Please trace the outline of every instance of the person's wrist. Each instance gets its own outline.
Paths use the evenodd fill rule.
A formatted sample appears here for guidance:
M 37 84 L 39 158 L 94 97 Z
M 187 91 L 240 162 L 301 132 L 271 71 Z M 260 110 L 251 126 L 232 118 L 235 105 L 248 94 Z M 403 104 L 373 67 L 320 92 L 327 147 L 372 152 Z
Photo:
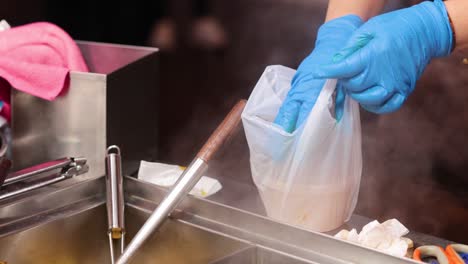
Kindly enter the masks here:
M 421 16 L 424 21 L 423 26 L 428 27 L 426 30 L 433 38 L 432 57 L 441 57 L 449 55 L 453 49 L 453 34 L 454 32 L 450 23 L 450 19 L 444 3 L 440 0 L 435 0 L 432 2 L 424 2 L 419 5 L 423 13 L 422 12 Z M 428 39 L 429 42 L 432 39 Z
M 448 19 L 452 34 L 452 41 L 451 52 L 453 52 L 455 50 L 457 41 L 456 40 L 456 33 L 454 25 L 449 12 L 447 10 L 447 15 Z

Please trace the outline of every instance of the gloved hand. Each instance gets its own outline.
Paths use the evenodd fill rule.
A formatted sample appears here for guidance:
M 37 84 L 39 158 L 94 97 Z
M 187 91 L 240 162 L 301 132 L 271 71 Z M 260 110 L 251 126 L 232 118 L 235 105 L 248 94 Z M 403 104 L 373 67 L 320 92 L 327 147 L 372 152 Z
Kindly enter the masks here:
M 292 132 L 304 122 L 313 107 L 318 96 L 326 80 L 313 78 L 313 70 L 316 69 L 317 65 L 331 63 L 333 55 L 340 50 L 352 34 L 363 22 L 358 16 L 352 15 L 348 15 L 327 22 L 320 27 L 317 36 L 314 51 L 302 61 L 291 83 L 291 88 L 276 117 L 275 123 L 281 126 L 286 132 Z M 340 88 L 338 91 L 335 104 L 336 106 L 335 112 L 338 120 L 341 118 L 344 99 L 344 94 Z
M 340 80 L 347 93 L 362 105 L 366 110 L 377 113 L 388 113 L 398 109 L 414 89 L 416 82 L 432 58 L 446 56 L 451 52 L 452 44 L 452 32 L 445 5 L 439 0 L 432 2 L 424 2 L 412 7 L 380 15 L 371 19 L 354 32 L 344 49 L 333 56 L 333 63 L 320 66 L 313 72 L 315 78 L 336 78 Z

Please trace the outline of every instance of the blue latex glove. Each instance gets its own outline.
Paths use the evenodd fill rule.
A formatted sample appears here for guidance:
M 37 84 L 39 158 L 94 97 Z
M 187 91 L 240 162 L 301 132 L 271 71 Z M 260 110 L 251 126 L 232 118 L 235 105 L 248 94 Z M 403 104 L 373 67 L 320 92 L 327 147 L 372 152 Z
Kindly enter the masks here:
M 312 72 L 318 65 L 332 62 L 332 56 L 342 48 L 352 34 L 363 22 L 358 16 L 352 15 L 348 15 L 327 22 L 320 27 L 317 36 L 314 51 L 302 61 L 291 83 L 291 88 L 276 117 L 275 123 L 281 126 L 286 132 L 292 132 L 304 122 L 313 107 L 318 96 L 326 80 L 313 78 Z M 338 91 L 335 104 L 336 106 L 335 112 L 338 120 L 340 119 L 343 111 L 344 94 L 340 88 Z
M 461 253 L 459 254 L 462 259 L 463 259 L 465 263 L 468 263 L 468 253 Z
M 320 66 L 314 72 L 314 77 L 321 78 L 335 78 L 340 80 L 347 93 L 362 105 L 366 110 L 377 113 L 388 113 L 398 109 L 414 89 L 416 82 L 432 58 L 449 55 L 452 47 L 452 33 L 445 5 L 439 0 L 432 2 L 424 2 L 412 7 L 384 14 L 371 19 L 355 31 L 344 49 L 333 56 L 333 63 Z
M 468 253 L 459 253 L 460 257 L 462 258 L 465 263 L 468 263 Z

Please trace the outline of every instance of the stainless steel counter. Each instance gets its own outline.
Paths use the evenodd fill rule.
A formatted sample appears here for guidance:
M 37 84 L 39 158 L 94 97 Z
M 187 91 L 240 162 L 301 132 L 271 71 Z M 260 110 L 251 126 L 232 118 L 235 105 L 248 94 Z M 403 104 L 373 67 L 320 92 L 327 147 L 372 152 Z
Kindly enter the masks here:
M 324 263 L 417 263 L 408 259 L 398 258 L 356 245 L 336 239 L 329 235 L 312 232 L 277 222 L 264 216 L 264 210 L 255 188 L 251 185 L 220 178 L 223 188 L 220 192 L 208 199 L 202 199 L 192 196 L 187 197 L 172 215 L 161 231 L 153 234 L 148 243 L 136 257 L 135 263 L 147 263 L 156 259 L 163 259 L 169 263 L 240 263 Z M 95 179 L 68 183 L 64 182 L 33 192 L 28 195 L 0 201 L 0 259 L 16 263 L 30 263 L 26 256 L 33 257 L 39 263 L 48 263 L 52 260 L 67 258 L 71 264 L 79 260 L 89 263 L 108 263 L 107 228 L 105 210 L 105 183 L 103 177 Z M 128 237 L 129 241 L 166 193 L 165 189 L 127 177 L 124 182 L 127 221 L 129 228 Z M 448 242 L 434 237 L 412 232 L 410 236 L 418 244 L 437 244 L 442 245 Z M 371 220 L 355 214 L 343 228 L 358 228 Z M 191 256 L 177 253 L 181 248 L 196 255 Z M 55 246 L 61 250 L 50 250 Z M 44 247 L 47 242 L 52 246 Z
M 408 259 L 398 258 L 336 239 L 328 235 L 312 232 L 276 222 L 259 214 L 231 206 L 238 200 L 238 205 L 246 207 L 246 200 L 235 198 L 252 191 L 244 188 L 238 188 L 236 194 L 229 193 L 232 186 L 224 182 L 225 187 L 217 198 L 231 196 L 230 205 L 223 204 L 212 200 L 201 199 L 191 196 L 187 197 L 172 215 L 161 231 L 154 234 L 149 240 L 149 245 L 136 255 L 135 263 L 148 263 L 155 260 L 160 260 L 165 263 L 237 263 L 242 260 L 246 263 L 383 263 L 417 263 Z M 32 257 L 36 263 L 48 263 L 59 260 L 63 263 L 108 263 L 107 231 L 104 203 L 104 178 L 98 178 L 55 189 L 49 188 L 20 199 L 0 201 L 0 259 L 15 263 L 30 263 Z M 166 193 L 165 189 L 130 178 L 125 178 L 126 215 L 129 227 L 128 239 L 132 238 L 138 228 Z

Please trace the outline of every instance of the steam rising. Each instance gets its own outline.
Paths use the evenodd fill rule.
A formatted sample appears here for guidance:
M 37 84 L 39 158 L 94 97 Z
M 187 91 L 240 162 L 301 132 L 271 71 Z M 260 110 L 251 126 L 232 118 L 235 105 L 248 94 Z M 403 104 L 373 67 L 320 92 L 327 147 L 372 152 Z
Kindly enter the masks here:
M 358 204 L 355 213 L 383 221 L 392 218 L 397 218 L 412 231 L 418 231 L 468 244 L 468 76 L 459 56 L 448 59 L 433 61 L 419 82 L 416 89 L 402 109 L 392 114 L 379 116 L 361 110 L 363 141 L 364 167 Z M 323 19 L 325 12 L 324 3 L 312 1 L 275 1 L 274 5 L 269 1 L 245 1 L 230 1 L 225 7 L 218 4 L 219 13 L 230 34 L 231 46 L 222 54 L 191 53 L 183 50 L 176 55 L 162 57 L 161 114 L 162 147 L 159 152 L 161 161 L 187 165 L 211 133 L 239 98 L 247 98 L 267 64 L 280 64 L 295 68 L 312 48 L 316 29 Z M 212 197 L 247 208 L 258 208 L 259 200 L 250 177 L 247 146 L 243 135 L 239 135 L 221 151 L 215 163 L 211 165 L 210 176 L 221 178 L 224 186 L 238 192 L 228 197 Z

